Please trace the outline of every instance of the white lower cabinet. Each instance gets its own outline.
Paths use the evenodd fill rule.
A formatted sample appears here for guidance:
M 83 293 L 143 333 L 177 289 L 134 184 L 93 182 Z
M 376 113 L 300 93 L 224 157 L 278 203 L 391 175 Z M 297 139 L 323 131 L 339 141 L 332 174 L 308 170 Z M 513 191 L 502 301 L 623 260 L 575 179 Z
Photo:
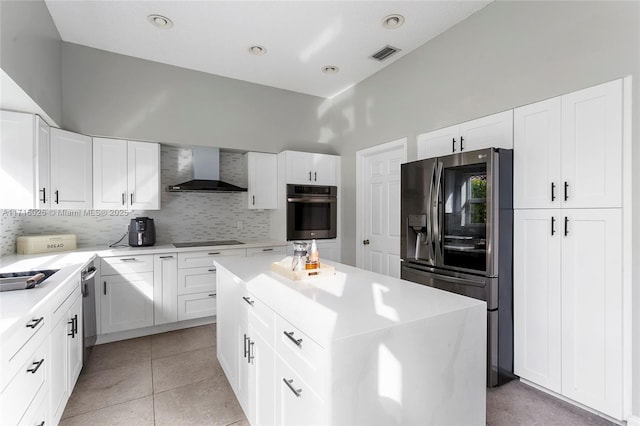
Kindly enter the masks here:
M 183 295 L 178 296 L 178 315 L 177 320 L 180 321 L 205 317 L 216 315 L 216 295 L 215 291 L 208 291 L 208 292 Z
M 514 368 L 517 375 L 617 419 L 623 418 L 623 379 L 622 250 L 622 218 L 620 209 L 556 209 L 552 210 L 516 210 L 514 217 L 514 327 L 515 349 Z
M 101 259 L 101 270 L 102 290 L 100 294 L 101 306 L 101 327 L 102 333 L 110 333 L 150 326 L 154 325 L 154 288 L 153 255 L 144 255 L 140 256 L 105 258 Z
M 50 352 L 51 366 L 48 377 L 50 389 L 50 416 L 53 424 L 57 424 L 60 420 L 72 391 L 82 368 L 84 346 L 82 324 L 82 300 L 79 282 L 77 282 L 76 289 L 53 313 L 54 323 L 50 337 Z
M 276 417 L 275 424 L 282 425 L 316 425 L 329 424 L 329 419 L 326 418 L 326 413 L 323 401 L 301 377 L 279 357 L 277 357 L 276 364 Z
M 178 294 L 177 253 L 167 253 L 154 255 L 154 282 L 153 286 L 154 290 L 154 324 L 157 325 L 179 321 L 178 314 Z

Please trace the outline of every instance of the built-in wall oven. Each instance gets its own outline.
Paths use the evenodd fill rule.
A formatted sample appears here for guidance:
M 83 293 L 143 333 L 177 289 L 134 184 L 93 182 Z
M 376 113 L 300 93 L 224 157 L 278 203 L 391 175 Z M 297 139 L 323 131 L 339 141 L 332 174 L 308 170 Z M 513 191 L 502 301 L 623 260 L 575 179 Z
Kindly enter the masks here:
M 337 234 L 337 186 L 301 185 L 288 184 L 287 189 L 287 206 L 286 210 L 287 226 L 287 240 L 324 239 L 336 238 Z

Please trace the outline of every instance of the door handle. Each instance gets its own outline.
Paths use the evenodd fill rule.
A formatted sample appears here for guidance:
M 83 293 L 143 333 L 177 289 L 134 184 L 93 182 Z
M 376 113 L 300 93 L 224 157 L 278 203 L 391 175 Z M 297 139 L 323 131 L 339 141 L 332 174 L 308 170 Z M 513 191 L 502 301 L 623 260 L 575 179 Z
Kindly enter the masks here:
M 58 204 L 59 204 L 59 190 L 56 190 L 55 193 L 55 203 Z
M 368 245 L 370 244 L 370 240 L 367 239 L 362 241 L 363 245 Z
M 564 201 L 567 201 L 568 199 L 568 189 L 569 185 L 567 181 L 565 181 L 564 184 Z
M 460 151 L 463 151 L 464 148 L 463 143 L 464 139 L 461 135 L 460 140 Z
M 314 172 L 314 181 L 317 181 L 317 172 Z
M 126 195 L 123 191 L 122 196 L 122 205 L 124 206 L 126 202 Z
M 46 189 L 44 186 L 41 190 L 41 191 L 43 195 L 43 197 L 41 201 L 44 203 L 46 203 Z
M 454 153 L 456 152 L 455 145 L 455 138 L 452 138 L 452 152 Z
M 552 217 L 551 220 L 551 234 L 552 236 L 555 235 L 555 217 Z
M 252 205 L 255 205 L 255 195 L 253 195 L 252 198 Z
M 311 178 L 311 173 L 313 172 L 309 171 L 309 181 L 313 180 Z
M 131 205 L 133 205 L 134 201 L 134 193 L 132 192 L 131 191 L 130 198 Z
M 248 354 L 247 345 L 247 343 L 248 339 L 246 334 L 244 334 L 244 342 L 243 357 L 246 358 Z
M 564 221 L 564 236 L 568 236 L 568 224 L 569 220 L 568 217 L 565 216 Z
M 106 295 L 107 293 L 107 283 L 105 280 L 103 283 L 103 294 Z
M 555 201 L 556 196 L 555 195 L 555 184 L 553 181 L 551 184 L 551 201 Z

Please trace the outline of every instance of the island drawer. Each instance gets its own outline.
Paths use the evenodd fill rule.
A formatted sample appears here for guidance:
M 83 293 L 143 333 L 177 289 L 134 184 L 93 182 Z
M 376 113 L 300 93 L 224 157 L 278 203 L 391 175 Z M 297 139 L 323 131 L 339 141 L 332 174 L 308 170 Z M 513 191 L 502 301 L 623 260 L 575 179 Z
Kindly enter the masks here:
M 139 256 L 129 256 L 109 257 L 101 259 L 101 276 L 128 274 L 130 273 L 153 272 L 154 266 L 153 255 L 141 255 Z
M 216 286 L 216 268 L 211 265 L 210 266 L 194 268 L 178 269 L 178 295 L 199 293 L 209 291 L 215 292 Z
M 323 390 L 326 379 L 327 363 L 327 351 L 305 334 L 286 320 L 278 315 L 276 315 L 276 342 L 275 349 L 277 354 L 289 365 L 309 384 L 316 389 Z
M 274 345 L 275 326 L 276 321 L 274 312 L 261 301 L 243 288 L 240 294 L 241 299 L 239 302 L 244 309 L 246 309 L 251 326 L 256 329 L 257 332 L 266 337 L 268 337 L 268 342 L 270 345 Z
M 275 424 L 284 425 L 300 425 L 329 424 L 330 420 L 327 416 L 328 411 L 325 407 L 325 403 L 320 395 L 295 371 L 277 356 L 275 369 L 276 393 L 276 415 Z
M 51 367 L 47 365 L 48 361 L 48 340 L 44 339 L 41 343 L 28 357 L 21 365 L 19 371 L 0 395 L 0 413 L 3 413 L 2 424 L 17 424 L 23 416 L 29 406 L 45 383 L 47 369 Z
M 213 261 L 216 257 L 227 256 L 245 256 L 247 250 L 243 249 L 212 249 L 212 250 L 188 252 L 182 252 L 178 253 L 178 268 L 209 267 L 213 267 Z

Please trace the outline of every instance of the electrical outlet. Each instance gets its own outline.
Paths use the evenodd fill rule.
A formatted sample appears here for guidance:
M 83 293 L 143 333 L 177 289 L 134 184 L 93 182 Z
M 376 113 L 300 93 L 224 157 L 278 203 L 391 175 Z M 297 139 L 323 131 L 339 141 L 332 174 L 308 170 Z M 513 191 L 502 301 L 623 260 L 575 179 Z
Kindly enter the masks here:
M 243 228 L 243 221 L 237 221 L 237 230 L 242 230 Z

